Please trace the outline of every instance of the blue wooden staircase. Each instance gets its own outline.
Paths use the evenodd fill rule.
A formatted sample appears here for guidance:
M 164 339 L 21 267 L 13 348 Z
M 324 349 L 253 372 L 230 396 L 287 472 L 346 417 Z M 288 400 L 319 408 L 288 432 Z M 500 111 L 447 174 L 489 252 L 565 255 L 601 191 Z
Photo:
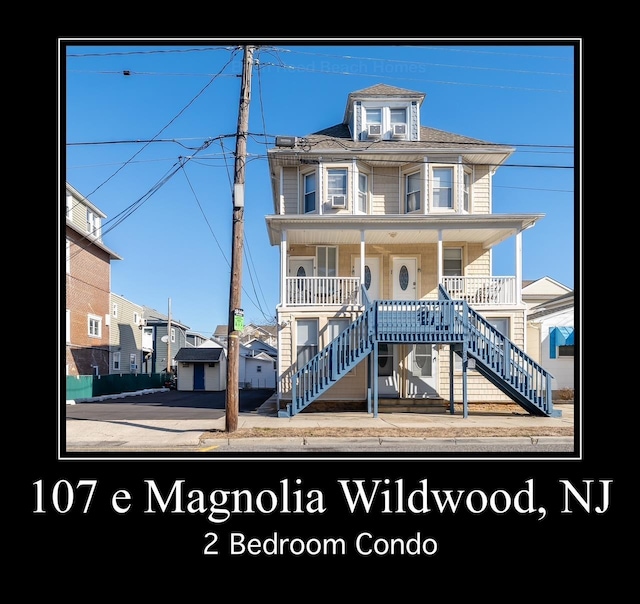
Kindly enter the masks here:
M 363 313 L 330 343 L 292 376 L 291 389 L 292 401 L 278 411 L 278 417 L 290 417 L 302 411 L 364 359 L 373 352 L 375 342 L 404 343 L 447 343 L 463 360 L 474 359 L 476 370 L 494 385 L 533 416 L 560 417 L 561 412 L 553 409 L 551 390 L 551 375 L 512 342 L 498 331 L 463 300 L 453 300 L 441 286 L 438 300 L 377 300 L 366 304 Z

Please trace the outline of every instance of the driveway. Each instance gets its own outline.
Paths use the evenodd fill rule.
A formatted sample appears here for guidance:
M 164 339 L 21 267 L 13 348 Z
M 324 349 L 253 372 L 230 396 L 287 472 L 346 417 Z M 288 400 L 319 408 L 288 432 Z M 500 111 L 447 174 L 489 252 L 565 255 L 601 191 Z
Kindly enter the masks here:
M 172 390 L 159 391 L 138 394 L 138 393 L 117 398 L 66 405 L 66 418 L 85 420 L 180 419 L 216 419 L 224 416 L 226 400 L 226 392 L 192 392 Z M 239 412 L 251 412 L 255 410 L 274 393 L 273 389 L 248 389 L 239 391 Z

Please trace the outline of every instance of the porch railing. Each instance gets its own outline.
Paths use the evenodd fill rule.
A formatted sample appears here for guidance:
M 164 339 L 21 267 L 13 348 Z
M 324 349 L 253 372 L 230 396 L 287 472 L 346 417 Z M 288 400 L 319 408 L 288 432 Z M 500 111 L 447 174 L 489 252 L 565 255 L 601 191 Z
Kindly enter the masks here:
M 287 277 L 285 281 L 286 293 L 285 301 L 286 305 L 326 306 L 331 305 L 361 305 L 360 281 L 359 277 Z
M 447 276 L 442 278 L 442 284 L 452 299 L 459 299 L 467 301 L 471 305 L 496 305 L 505 304 L 512 305 L 517 303 L 515 277 L 507 276 Z

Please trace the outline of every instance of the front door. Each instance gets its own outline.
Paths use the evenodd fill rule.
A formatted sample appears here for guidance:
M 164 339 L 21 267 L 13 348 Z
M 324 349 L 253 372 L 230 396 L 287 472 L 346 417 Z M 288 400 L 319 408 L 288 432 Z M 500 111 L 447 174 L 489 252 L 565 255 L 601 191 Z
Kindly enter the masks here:
M 407 396 L 413 398 L 425 398 L 433 395 L 437 395 L 436 385 L 437 367 L 437 350 L 435 345 L 423 343 L 419 343 L 408 347 L 408 352 L 406 368 L 407 392 Z
M 418 299 L 417 278 L 417 259 L 414 257 L 394 257 L 392 265 L 392 296 L 394 300 L 413 300 Z
M 307 303 L 311 301 L 311 279 L 304 279 L 314 277 L 314 257 L 291 257 L 289 260 L 289 277 L 298 278 L 290 281 L 287 293 L 289 303 Z
M 364 277 L 361 281 L 365 288 L 370 301 L 381 299 L 380 274 L 380 257 L 365 257 L 365 272 Z M 352 256 L 352 262 L 355 276 L 360 277 L 360 256 Z
M 194 367 L 193 378 L 194 379 L 193 388 L 195 390 L 205 390 L 205 371 L 204 364 L 200 363 L 194 363 Z

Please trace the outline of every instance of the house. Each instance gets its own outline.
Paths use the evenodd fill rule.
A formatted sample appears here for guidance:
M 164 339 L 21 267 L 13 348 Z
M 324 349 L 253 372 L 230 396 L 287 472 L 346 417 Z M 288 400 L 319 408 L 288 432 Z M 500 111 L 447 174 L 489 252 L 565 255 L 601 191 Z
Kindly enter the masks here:
M 277 330 L 275 325 L 258 325 L 250 323 L 244 327 L 239 338 L 241 345 L 251 341 L 256 340 L 264 342 L 274 349 L 277 345 Z
M 153 366 L 151 361 L 154 350 L 154 328 L 146 324 L 144 306 L 134 303 L 119 295 L 112 292 L 110 296 L 111 304 L 110 331 L 111 373 L 118 374 L 124 374 L 153 373 Z
M 528 315 L 527 344 L 527 352 L 552 374 L 552 389 L 554 393 L 563 390 L 574 390 L 575 385 L 574 381 L 575 371 L 574 361 L 575 355 L 574 292 L 570 292 L 549 300 L 530 309 Z
M 227 354 L 224 347 L 212 340 L 207 340 L 197 347 L 182 347 L 176 350 L 174 360 L 177 373 L 177 390 L 184 391 L 193 391 L 197 390 L 210 391 L 221 391 L 226 389 Z
M 268 353 L 264 351 L 240 344 L 239 365 L 239 383 L 242 388 L 249 388 L 276 389 L 276 356 Z
M 565 285 L 547 276 L 534 280 L 522 280 L 522 290 L 521 294 L 523 303 L 530 309 L 555 298 L 572 292 L 573 290 Z
M 374 413 L 403 408 L 412 403 L 442 405 L 454 412 L 460 402 L 466 418 L 469 402 L 516 402 L 535 415 L 556 415 L 550 396 L 550 375 L 524 352 L 527 308 L 521 297 L 523 234 L 545 216 L 538 213 L 497 214 L 492 212 L 492 178 L 516 149 L 421 125 L 425 93 L 379 84 L 349 94 L 341 122 L 304 137 L 278 136 L 268 154 L 274 213 L 265 217 L 270 244 L 279 248 L 280 295 L 276 311 L 278 331 L 278 413 L 285 418 L 302 411 L 358 409 Z M 492 248 L 509 239 L 514 240 L 513 276 L 495 276 L 492 272 Z
M 191 333 L 188 326 L 173 318 L 150 307 L 144 306 L 144 324 L 153 331 L 153 349 L 151 355 L 146 355 L 143 365 L 143 373 L 160 373 L 164 371 L 175 371 L 177 362 L 175 356 L 180 348 L 189 345 L 189 338 L 187 334 Z
M 111 261 L 123 259 L 104 244 L 102 237 L 102 221 L 107 217 L 104 213 L 68 183 L 66 183 L 65 200 L 65 308 L 66 375 L 72 376 L 87 375 L 108 375 L 110 371 L 110 307 Z

